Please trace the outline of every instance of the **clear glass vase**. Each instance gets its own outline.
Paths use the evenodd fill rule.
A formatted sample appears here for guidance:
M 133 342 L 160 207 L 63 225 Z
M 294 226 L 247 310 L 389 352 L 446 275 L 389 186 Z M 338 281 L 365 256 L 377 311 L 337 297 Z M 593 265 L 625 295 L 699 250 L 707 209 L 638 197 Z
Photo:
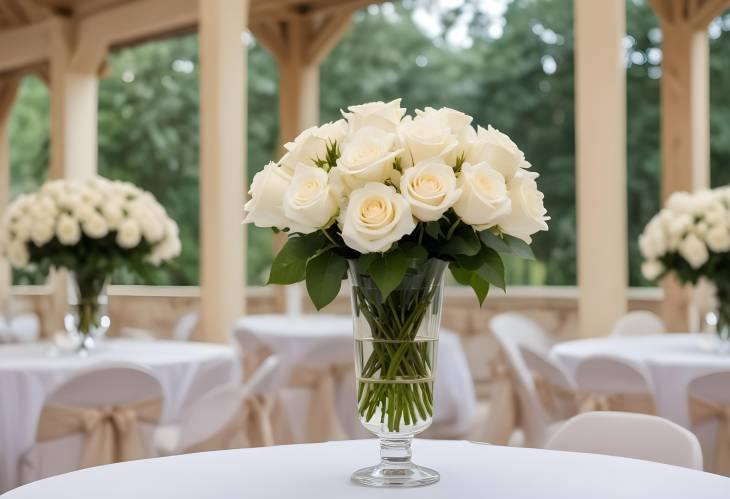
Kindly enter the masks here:
M 400 283 L 385 299 L 369 273 L 361 269 L 357 260 L 350 260 L 349 266 L 354 324 L 358 413 L 362 425 L 380 438 L 380 464 L 356 471 L 352 476 L 352 481 L 369 486 L 419 486 L 438 482 L 439 474 L 434 470 L 416 465 L 411 460 L 411 443 L 414 436 L 429 427 L 432 421 L 434 399 L 433 392 L 442 303 L 443 277 L 448 263 L 435 259 L 412 263 Z
M 107 288 L 109 279 L 107 275 L 81 274 L 70 272 L 68 279 L 68 310 L 64 318 L 65 329 L 71 340 L 71 344 L 78 355 L 85 356 L 93 350 L 109 329 L 110 323 L 108 312 L 108 303 Z

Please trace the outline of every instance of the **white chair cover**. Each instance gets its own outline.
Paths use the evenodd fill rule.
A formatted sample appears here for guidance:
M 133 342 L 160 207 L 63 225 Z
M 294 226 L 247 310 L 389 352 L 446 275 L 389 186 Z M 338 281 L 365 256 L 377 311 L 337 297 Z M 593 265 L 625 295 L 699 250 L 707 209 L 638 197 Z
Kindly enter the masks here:
M 498 376 L 490 403 L 489 415 L 484 440 L 492 443 L 507 444 L 515 424 L 519 424 L 524 432 L 524 442 L 526 446 L 541 447 L 546 439 L 545 429 L 548 425 L 530 373 L 519 352 L 519 345 L 526 345 L 537 351 L 547 352 L 550 346 L 550 340 L 547 334 L 538 324 L 526 317 L 516 313 L 508 313 L 495 316 L 490 322 L 490 327 L 501 349 L 501 357 L 492 368 L 492 373 Z M 515 399 L 519 404 L 519 409 L 513 406 Z
M 40 333 L 40 321 L 38 316 L 33 313 L 24 313 L 9 317 L 0 316 L 0 343 L 30 343 L 38 340 Z
M 129 364 L 118 363 L 110 366 L 96 367 L 80 372 L 64 382 L 47 397 L 39 420 L 36 444 L 22 457 L 21 476 L 23 483 L 93 465 L 152 456 L 151 437 L 162 410 L 162 387 L 154 376 L 142 368 Z
M 651 461 L 702 470 L 702 453 L 698 439 L 688 430 L 663 418 L 649 415 L 620 412 L 587 412 L 571 419 L 548 441 L 547 449 L 610 455 Z
M 576 415 L 578 411 L 577 400 L 577 386 L 568 373 L 548 355 L 534 350 L 527 345 L 520 345 L 519 349 L 523 360 L 531 374 L 537 395 L 541 402 L 546 418 L 552 422 L 565 420 Z
M 644 336 L 662 334 L 666 332 L 666 328 L 661 318 L 652 312 L 648 311 L 633 311 L 628 313 L 618 320 L 611 332 L 611 336 L 625 337 L 634 336 Z
M 579 412 L 599 411 L 613 411 L 636 412 L 647 414 L 656 414 L 652 385 L 644 367 L 621 358 L 606 356 L 594 356 L 583 361 L 576 367 L 575 380 L 580 392 L 579 399 Z
M 173 330 L 173 339 L 180 341 L 188 341 L 192 336 L 196 328 L 199 321 L 199 315 L 197 311 L 184 314 L 178 321 Z
M 725 371 L 701 376 L 691 381 L 688 387 L 688 396 L 689 412 L 693 430 L 703 443 L 705 470 L 730 477 L 730 372 Z

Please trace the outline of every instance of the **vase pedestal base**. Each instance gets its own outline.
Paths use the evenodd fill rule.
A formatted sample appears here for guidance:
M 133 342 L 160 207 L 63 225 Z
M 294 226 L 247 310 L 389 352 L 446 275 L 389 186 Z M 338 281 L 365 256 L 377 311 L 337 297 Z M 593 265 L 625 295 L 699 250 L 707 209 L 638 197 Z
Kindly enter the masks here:
M 429 485 L 438 482 L 440 478 L 439 473 L 435 470 L 410 463 L 400 466 L 387 465 L 382 463 L 377 465 L 361 469 L 353 473 L 351 477 L 352 481 L 361 485 L 373 487 L 415 487 Z
M 351 480 L 361 485 L 373 487 L 416 487 L 428 485 L 438 482 L 440 478 L 439 473 L 432 469 L 416 465 L 411 460 L 411 449 L 412 435 L 395 438 L 381 438 L 380 442 L 381 452 L 381 462 L 377 465 L 368 467 L 358 470 L 352 474 Z

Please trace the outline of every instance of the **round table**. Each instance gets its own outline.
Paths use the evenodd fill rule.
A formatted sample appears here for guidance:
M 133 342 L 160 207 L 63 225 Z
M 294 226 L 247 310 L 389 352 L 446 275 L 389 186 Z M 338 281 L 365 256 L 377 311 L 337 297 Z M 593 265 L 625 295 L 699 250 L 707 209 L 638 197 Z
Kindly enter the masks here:
M 57 354 L 49 343 L 40 343 L 0 346 L 0 492 L 18 485 L 18 459 L 34 444 L 37 421 L 46 396 L 61 382 L 80 369 L 121 361 L 135 363 L 150 369 L 162 385 L 165 401 L 162 423 L 174 422 L 177 418 L 190 386 L 203 368 L 222 359 L 229 359 L 232 364 L 236 362 L 235 350 L 229 346 L 190 342 L 115 340 L 104 341 L 89 357 L 84 358 L 71 354 Z
M 252 333 L 278 356 L 284 365 L 283 370 L 313 356 L 326 356 L 328 362 L 340 362 L 354 359 L 353 324 L 351 316 L 318 314 L 297 316 L 275 315 L 255 315 L 239 318 L 233 329 L 244 329 Z M 458 438 L 467 435 L 471 429 L 476 408 L 476 400 L 473 381 L 458 335 L 443 328 L 440 333 L 437 368 L 434 392 L 435 399 L 433 425 L 432 429 L 439 437 Z M 352 419 L 354 399 L 347 401 L 347 407 L 338 408 L 344 420 Z M 368 435 L 356 421 L 356 427 L 346 429 L 351 436 Z
M 690 427 L 687 399 L 687 386 L 695 377 L 723 370 L 730 370 L 730 355 L 719 353 L 715 339 L 712 335 L 698 334 L 664 334 L 660 335 L 631 338 L 608 337 L 579 340 L 561 343 L 553 347 L 552 352 L 573 376 L 577 365 L 588 357 L 599 355 L 607 355 L 622 358 L 644 367 L 652 384 L 658 414 L 685 427 Z
M 221 499 L 315 497 L 324 499 L 389 497 L 426 499 L 451 497 L 476 498 L 533 499 L 539 497 L 567 499 L 644 499 L 654 497 L 665 499 L 685 499 L 693 496 L 708 499 L 727 499 L 730 495 L 730 479 L 703 472 L 645 461 L 597 455 L 494 446 L 460 441 L 440 441 L 416 440 L 413 446 L 415 462 L 438 470 L 442 476 L 439 482 L 428 487 L 396 490 L 376 490 L 352 484 L 348 479 L 353 470 L 376 463 L 379 445 L 372 439 L 203 453 L 123 463 L 88 469 L 35 482 L 9 492 L 2 499 L 98 499 L 156 498 L 195 499 L 208 497 Z

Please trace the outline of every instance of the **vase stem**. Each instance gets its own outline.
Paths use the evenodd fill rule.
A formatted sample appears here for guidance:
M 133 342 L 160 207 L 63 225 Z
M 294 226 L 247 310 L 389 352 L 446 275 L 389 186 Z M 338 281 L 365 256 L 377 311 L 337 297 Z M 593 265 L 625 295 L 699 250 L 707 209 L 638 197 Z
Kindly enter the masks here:
M 381 461 L 384 466 L 392 467 L 396 467 L 400 465 L 410 465 L 412 454 L 411 449 L 412 437 L 408 437 L 393 439 L 395 438 L 380 438 L 380 449 Z

